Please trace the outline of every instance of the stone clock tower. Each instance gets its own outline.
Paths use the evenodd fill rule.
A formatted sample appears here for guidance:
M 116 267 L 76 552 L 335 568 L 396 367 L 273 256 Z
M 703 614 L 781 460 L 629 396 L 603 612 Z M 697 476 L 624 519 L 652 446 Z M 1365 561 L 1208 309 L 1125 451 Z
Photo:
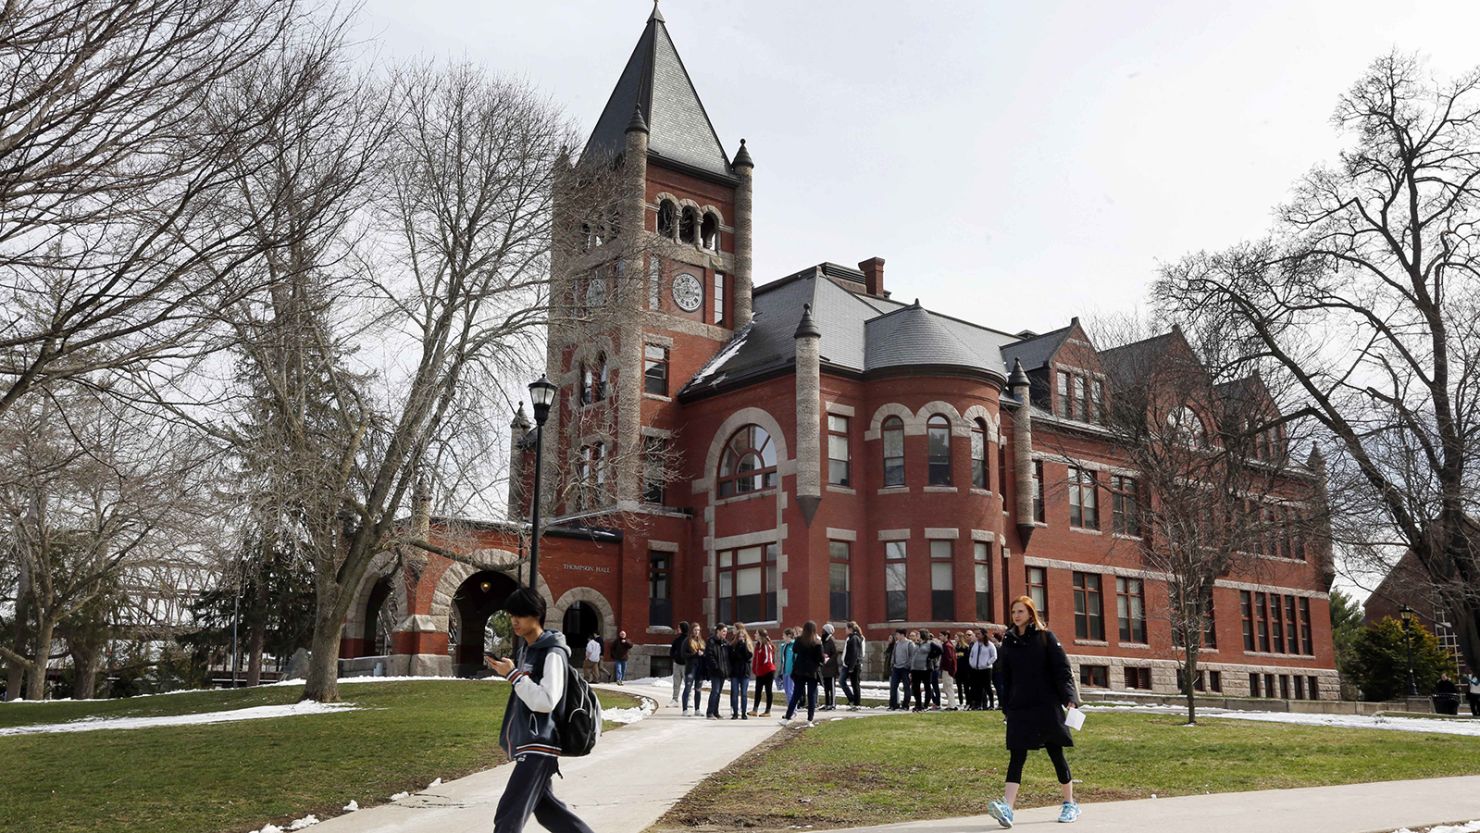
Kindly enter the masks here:
M 559 408 L 553 410 L 545 435 L 549 477 L 566 478 L 567 487 L 547 496 L 556 514 L 567 517 L 617 507 L 631 512 L 682 502 L 675 488 L 666 500 L 645 486 L 645 448 L 659 456 L 678 426 L 677 390 L 752 318 L 752 161 L 742 138 L 733 160 L 725 151 L 671 39 L 662 16 L 655 7 L 579 159 L 564 161 L 559 189 L 567 203 L 591 183 L 617 182 L 606 223 L 572 221 L 557 195 L 552 317 L 547 356 L 547 376 L 560 387 Z M 577 246 L 558 245 L 564 235 L 575 235 Z

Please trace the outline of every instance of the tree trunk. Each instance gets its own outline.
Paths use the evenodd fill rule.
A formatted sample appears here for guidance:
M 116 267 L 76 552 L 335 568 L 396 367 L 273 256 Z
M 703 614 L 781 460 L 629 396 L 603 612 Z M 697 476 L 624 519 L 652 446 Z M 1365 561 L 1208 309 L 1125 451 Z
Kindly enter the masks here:
M 263 656 L 265 640 L 265 618 L 259 618 L 252 624 L 249 636 L 249 664 L 246 685 L 251 688 L 260 685 L 263 663 Z
M 321 600 L 316 609 L 313 633 L 311 639 L 309 668 L 302 699 L 329 703 L 338 701 L 337 680 L 337 669 L 343 619 L 338 613 L 336 600 Z
M 1187 725 L 1196 725 L 1196 700 L 1195 685 L 1197 672 L 1198 652 L 1197 647 L 1192 643 L 1195 641 L 1192 634 L 1186 633 L 1183 638 L 1186 643 L 1185 652 L 1184 688 L 1187 706 Z
M 103 653 L 100 649 L 91 651 L 73 652 L 74 672 L 74 689 L 73 698 L 77 700 L 90 700 L 96 696 L 96 684 L 102 662 Z
M 50 656 L 50 650 L 55 623 L 51 618 L 43 615 L 40 619 L 34 653 L 35 657 L 26 686 L 26 699 L 36 701 L 44 699 L 46 690 L 47 672 Z

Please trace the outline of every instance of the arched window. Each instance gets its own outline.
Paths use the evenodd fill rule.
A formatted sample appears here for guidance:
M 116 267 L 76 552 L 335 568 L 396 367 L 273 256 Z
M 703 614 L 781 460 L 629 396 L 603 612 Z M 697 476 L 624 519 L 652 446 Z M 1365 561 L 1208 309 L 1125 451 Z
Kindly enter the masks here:
M 882 424 L 884 486 L 905 486 L 904 449 L 904 427 L 902 419 L 896 415 L 885 419 Z
M 605 398 L 608 385 L 609 373 L 607 360 L 604 353 L 599 353 L 594 364 L 581 363 L 582 390 L 581 397 L 582 404 L 589 404 L 600 401 Z
M 597 384 L 593 401 L 599 401 L 606 398 L 609 387 L 609 365 L 605 353 L 600 353 L 597 359 Z
M 767 432 L 759 426 L 752 424 L 738 429 L 727 442 L 721 460 L 718 475 L 718 496 L 727 497 L 772 488 L 777 485 L 777 464 L 775 444 Z
M 594 387 L 594 380 L 592 368 L 583 361 L 579 364 L 580 386 L 580 401 L 582 405 L 590 404 L 593 400 L 591 398 L 591 394 Z
M 950 460 L 951 432 L 949 419 L 943 415 L 937 414 L 930 417 L 927 422 L 928 456 L 928 484 L 933 485 L 950 485 L 952 481 Z
M 701 244 L 703 248 L 713 251 L 719 251 L 719 224 L 718 217 L 712 212 L 706 212 L 703 217 L 701 229 Z
M 989 488 L 989 482 L 988 459 L 986 447 L 987 429 L 985 422 L 979 418 L 972 423 L 971 430 L 971 459 L 972 487 L 985 490 Z
M 677 207 L 673 201 L 665 199 L 659 205 L 657 220 L 657 230 L 659 235 L 670 239 L 674 239 L 677 228 Z
M 1192 409 L 1186 406 L 1182 406 L 1172 411 L 1167 418 L 1168 427 L 1174 436 L 1186 444 L 1196 447 L 1203 447 L 1207 445 L 1207 438 L 1206 429 L 1201 420 Z
M 699 223 L 697 211 L 692 207 L 685 207 L 682 212 L 679 231 L 680 242 L 693 244 L 698 242 L 697 238 Z

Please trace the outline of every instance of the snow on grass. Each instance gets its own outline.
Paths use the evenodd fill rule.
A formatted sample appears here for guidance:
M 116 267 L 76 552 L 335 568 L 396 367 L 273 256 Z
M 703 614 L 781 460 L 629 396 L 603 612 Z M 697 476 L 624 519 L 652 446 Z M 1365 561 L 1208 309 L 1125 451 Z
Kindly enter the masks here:
M 1480 821 L 1471 821 L 1467 823 L 1458 825 L 1442 825 L 1424 829 L 1421 833 L 1480 833 Z M 1393 833 L 1417 833 L 1405 827 Z
M 341 809 L 346 813 L 358 811 L 360 808 L 357 801 L 352 799 L 349 803 Z
M 389 797 L 389 800 L 393 802 L 397 802 L 409 797 L 410 793 L 406 791 L 402 791 L 394 794 Z
M 284 717 L 326 714 L 358 710 L 352 703 L 323 704 L 313 701 L 303 701 L 295 704 L 267 706 L 193 714 L 146 717 L 86 718 L 63 723 L 39 724 L 0 728 L 0 736 L 82 732 L 105 730 L 129 730 L 171 726 L 213 724 Z
M 640 704 L 635 707 L 603 709 L 602 714 L 602 720 L 620 724 L 631 724 L 644 719 L 653 713 L 657 707 L 657 702 L 646 697 L 640 697 Z
M 1480 721 L 1470 722 L 1437 721 L 1418 718 L 1400 718 L 1375 716 L 1228 710 L 1202 706 L 1198 711 L 1199 717 L 1306 725 L 1444 734 L 1480 737 Z M 1112 706 L 1097 704 L 1086 704 L 1085 711 L 1118 711 L 1152 713 L 1185 714 L 1185 707 L 1157 705 Z

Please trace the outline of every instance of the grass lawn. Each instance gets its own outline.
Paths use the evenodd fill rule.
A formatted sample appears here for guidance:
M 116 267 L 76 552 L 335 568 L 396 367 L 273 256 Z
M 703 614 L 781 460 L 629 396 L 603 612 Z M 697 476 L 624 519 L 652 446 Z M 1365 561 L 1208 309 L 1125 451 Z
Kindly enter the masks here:
M 798 732 L 784 732 L 704 782 L 654 825 L 654 830 L 785 829 L 799 824 L 820 827 L 856 826 L 984 813 L 987 801 L 999 796 L 1007 761 L 1001 713 L 934 713 L 841 720 Z M 1480 773 L 1473 737 L 1209 719 L 1189 728 L 1176 715 L 1093 712 L 1068 755 L 1080 800 L 1089 802 L 1204 793 L 1312 786 Z M 1019 807 L 1057 805 L 1061 796 L 1046 754 L 1036 751 L 1028 760 Z
M 255 829 L 270 821 L 282 825 L 305 814 L 336 815 L 353 798 L 363 807 L 386 802 L 394 792 L 419 789 L 438 777 L 448 780 L 504 762 L 496 738 L 508 692 L 506 683 L 451 681 L 348 683 L 340 688 L 341 699 L 363 708 L 359 711 L 209 725 L 0 737 L 0 759 L 8 762 L 4 791 L 0 789 L 0 831 L 71 833 L 230 833 Z M 0 705 L 0 726 L 61 722 L 87 717 L 150 716 L 204 712 L 296 702 L 301 686 L 199 692 L 111 701 Z M 600 700 L 608 707 L 636 705 L 634 698 L 600 692 Z

